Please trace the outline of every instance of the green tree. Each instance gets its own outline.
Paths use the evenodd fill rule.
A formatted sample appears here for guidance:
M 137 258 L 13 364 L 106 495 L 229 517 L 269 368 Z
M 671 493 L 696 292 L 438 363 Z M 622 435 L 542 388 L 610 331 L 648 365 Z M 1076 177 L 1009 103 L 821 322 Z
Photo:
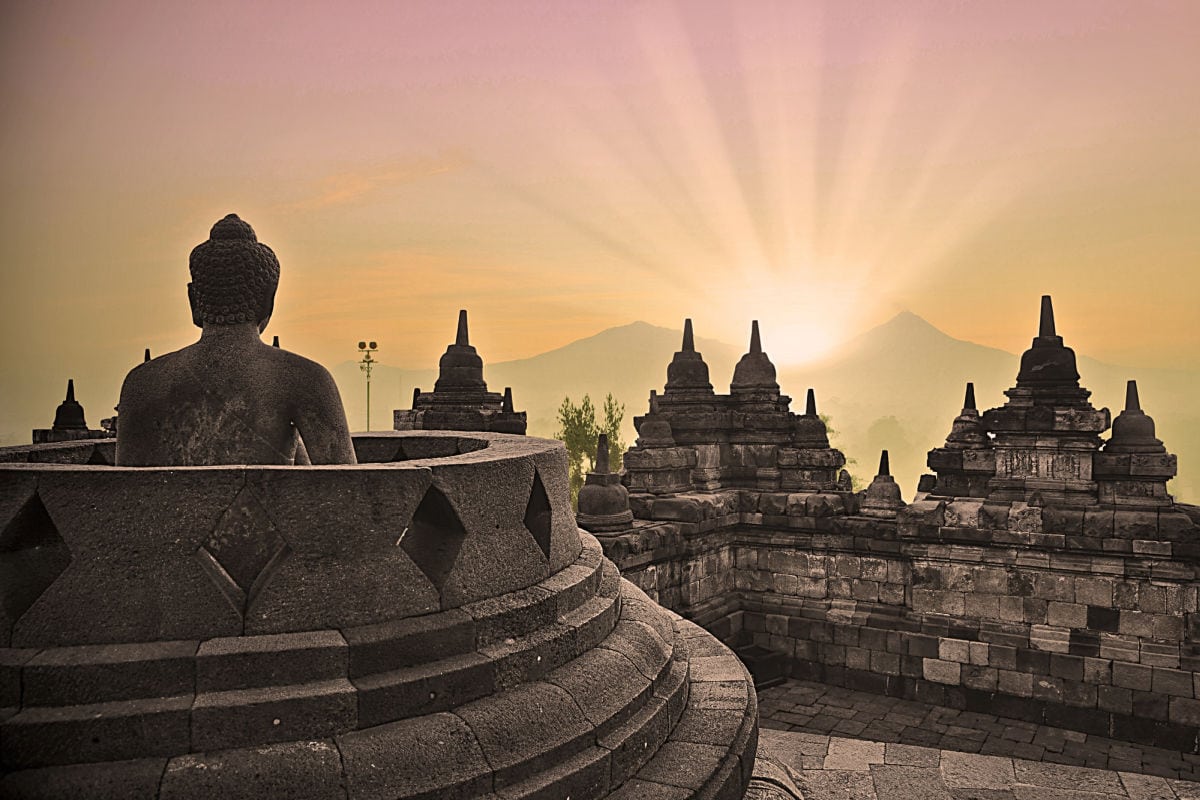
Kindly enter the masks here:
M 596 418 L 596 410 L 587 394 L 577 406 L 566 396 L 558 411 L 559 429 L 554 436 L 565 443 L 568 454 L 570 487 L 572 503 L 576 504 L 579 491 L 584 484 L 586 473 L 593 470 L 599 434 L 603 432 L 608 435 L 610 469 L 615 472 L 621 468 L 622 458 L 625 447 L 620 437 L 620 430 L 624 417 L 625 409 L 623 404 L 618 404 L 609 392 L 602 405 L 603 421 L 598 424 Z

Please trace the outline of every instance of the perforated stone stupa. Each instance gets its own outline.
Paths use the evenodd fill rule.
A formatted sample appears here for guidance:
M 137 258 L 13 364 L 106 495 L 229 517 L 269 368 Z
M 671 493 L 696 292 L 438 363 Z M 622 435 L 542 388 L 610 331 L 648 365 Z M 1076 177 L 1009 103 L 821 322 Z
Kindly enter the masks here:
M 506 387 L 503 395 L 488 391 L 483 375 L 483 361 L 469 341 L 467 311 L 460 309 L 455 342 L 449 346 L 439 362 L 439 377 L 432 392 L 423 392 L 418 388 L 414 390 L 412 409 L 394 411 L 394 430 L 440 430 L 489 431 L 518 434 L 526 433 L 526 413 L 514 411 L 511 387 Z
M 757 741 L 757 704 L 750 676 L 736 657 L 710 634 L 653 603 L 606 559 L 597 540 L 577 527 L 570 503 L 565 446 L 558 442 L 494 432 L 402 431 L 357 436 L 350 464 L 179 465 L 169 452 L 162 466 L 87 465 L 95 444 L 82 442 L 0 451 L 0 775 L 0 797 L 159 798 L 555 798 L 632 800 L 741 799 L 751 780 Z M 466 387 L 477 368 L 457 350 L 444 372 L 450 386 Z M 203 449 L 214 457 L 242 451 L 214 442 Z M 55 464 L 42 463 L 40 449 L 55 448 Z

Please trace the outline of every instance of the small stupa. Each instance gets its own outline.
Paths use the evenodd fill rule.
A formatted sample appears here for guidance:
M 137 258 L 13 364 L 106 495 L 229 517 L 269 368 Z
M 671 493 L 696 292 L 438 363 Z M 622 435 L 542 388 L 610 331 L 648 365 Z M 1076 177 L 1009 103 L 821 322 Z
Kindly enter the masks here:
M 1177 456 L 1168 453 L 1162 441 L 1156 437 L 1154 420 L 1142 411 L 1136 381 L 1127 381 L 1125 408 L 1113 422 L 1111 436 L 1095 458 L 1094 476 L 1098 482 L 1100 502 L 1125 506 L 1159 507 L 1171 505 L 1172 499 L 1166 489 L 1166 483 L 1177 474 Z
M 594 469 L 586 475 L 585 484 L 579 492 L 576 518 L 581 528 L 593 533 L 626 529 L 632 522 L 633 516 L 630 508 L 627 489 L 622 485 L 620 475 L 610 472 L 609 443 L 607 433 L 599 433 Z
M 414 389 L 412 410 L 394 410 L 394 429 L 399 430 L 440 430 L 489 431 L 518 434 L 526 433 L 526 413 L 514 411 L 511 389 L 506 387 L 504 395 L 488 391 L 483 375 L 483 362 L 475 347 L 470 344 L 466 309 L 459 311 L 455 342 L 448 346 L 439 363 L 439 375 L 432 393 Z
M 76 400 L 73 379 L 69 379 L 64 400 L 56 409 L 54 421 L 50 429 L 33 429 L 32 434 L 32 443 L 40 444 L 88 439 L 106 438 L 112 435 L 106 430 L 89 430 L 86 422 L 84 409 L 80 403 Z

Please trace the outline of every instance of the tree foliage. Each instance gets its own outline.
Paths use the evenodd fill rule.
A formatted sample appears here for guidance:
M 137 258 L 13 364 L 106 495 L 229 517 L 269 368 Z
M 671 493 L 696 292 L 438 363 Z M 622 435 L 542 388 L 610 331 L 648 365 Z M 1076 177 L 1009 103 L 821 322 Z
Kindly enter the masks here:
M 569 397 L 565 397 L 558 410 L 559 429 L 554 436 L 565 443 L 568 454 L 571 497 L 574 504 L 584 483 L 586 473 L 593 470 L 599 434 L 603 432 L 608 435 L 610 469 L 615 472 L 620 470 L 625 447 L 620 437 L 620 431 L 626 409 L 608 393 L 602 407 L 603 420 L 598 423 L 596 417 L 596 409 L 587 393 L 578 405 L 574 404 Z

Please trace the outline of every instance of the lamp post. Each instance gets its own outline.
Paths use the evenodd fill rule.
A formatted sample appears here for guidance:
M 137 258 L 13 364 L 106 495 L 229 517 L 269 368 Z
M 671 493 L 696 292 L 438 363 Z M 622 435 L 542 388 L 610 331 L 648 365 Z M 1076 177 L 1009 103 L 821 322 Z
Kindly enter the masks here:
M 363 354 L 360 365 L 360 369 L 365 373 L 366 379 L 366 400 L 367 422 L 367 431 L 370 432 L 370 384 L 372 368 L 376 362 L 371 355 L 377 351 L 377 344 L 374 340 L 369 342 L 363 341 L 358 342 L 358 350 Z

